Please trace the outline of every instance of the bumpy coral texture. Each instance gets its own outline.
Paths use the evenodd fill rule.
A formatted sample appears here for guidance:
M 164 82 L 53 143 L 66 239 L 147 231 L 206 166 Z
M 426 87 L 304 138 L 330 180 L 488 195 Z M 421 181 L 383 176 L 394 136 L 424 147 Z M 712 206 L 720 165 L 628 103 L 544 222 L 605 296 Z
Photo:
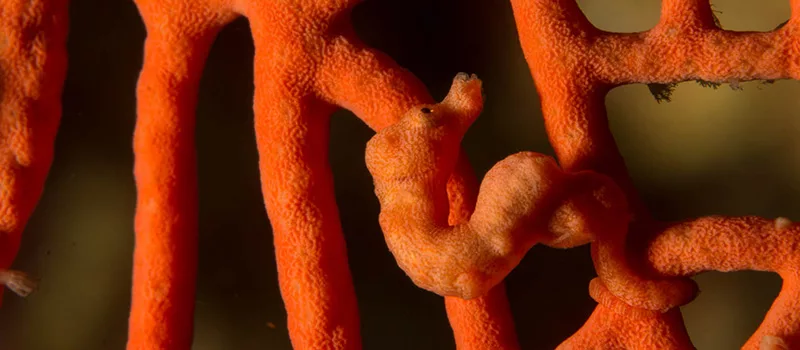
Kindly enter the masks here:
M 9 269 L 21 244 L 22 232 L 40 197 L 53 157 L 53 146 L 61 115 L 61 93 L 66 71 L 67 0 L 0 0 L 0 286 L 5 286 L 24 297 L 34 290 L 37 282 L 22 272 Z M 0 287 L 0 298 L 3 291 Z

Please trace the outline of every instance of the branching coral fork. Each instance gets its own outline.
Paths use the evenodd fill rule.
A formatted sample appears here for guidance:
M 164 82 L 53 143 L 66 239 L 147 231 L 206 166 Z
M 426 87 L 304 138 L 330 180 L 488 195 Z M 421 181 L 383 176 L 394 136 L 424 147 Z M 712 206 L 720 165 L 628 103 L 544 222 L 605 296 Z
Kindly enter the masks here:
M 273 229 L 281 292 L 287 309 L 289 334 L 296 349 L 357 349 L 361 347 L 356 303 L 327 160 L 329 115 L 338 105 L 351 110 L 376 131 L 394 123 L 410 106 L 433 101 L 420 82 L 385 55 L 365 47 L 355 37 L 347 15 L 357 1 L 315 0 L 270 1 L 184 0 L 136 0 L 148 32 L 145 48 L 145 60 L 138 87 L 138 115 L 134 144 L 136 158 L 135 171 L 138 194 L 133 292 L 128 349 L 186 349 L 190 348 L 196 265 L 196 183 L 193 129 L 197 90 L 204 60 L 218 30 L 241 14 L 249 18 L 255 43 L 255 124 L 264 198 Z M 516 348 L 514 331 L 503 290 L 474 301 L 448 301 L 447 307 L 460 349 Z M 470 205 L 463 195 L 453 193 L 454 221 L 462 220 Z M 467 176 L 455 176 L 451 182 L 453 190 L 463 189 Z
M 19 249 L 24 228 L 42 193 L 45 180 L 52 162 L 54 142 L 61 115 L 61 91 L 66 74 L 67 0 L 0 0 L 0 286 L 5 286 L 21 296 L 26 296 L 34 290 L 36 285 L 34 280 L 22 272 L 9 269 Z M 0 287 L 0 297 L 4 291 Z

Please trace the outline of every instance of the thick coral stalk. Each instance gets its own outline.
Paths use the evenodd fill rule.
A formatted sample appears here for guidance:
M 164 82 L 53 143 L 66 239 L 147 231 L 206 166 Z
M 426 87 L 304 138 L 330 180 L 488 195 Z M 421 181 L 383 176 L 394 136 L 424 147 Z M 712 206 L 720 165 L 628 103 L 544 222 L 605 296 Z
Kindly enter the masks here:
M 204 61 L 215 36 L 225 23 L 233 19 L 230 14 L 209 12 L 214 15 L 199 20 L 188 15 L 204 8 L 182 8 L 180 3 L 138 1 L 138 5 L 148 31 L 144 63 L 137 90 L 137 119 L 134 137 L 135 167 L 137 198 L 135 225 L 136 236 L 134 256 L 132 298 L 127 349 L 187 349 L 191 348 L 197 257 L 197 206 L 194 137 L 194 116 L 198 89 Z
M 449 296 L 445 298 L 446 310 L 455 336 L 456 348 L 462 350 L 491 350 L 495 349 L 508 350 L 520 349 L 510 307 L 507 299 L 505 285 L 500 283 L 481 296 L 470 300 Z
M 39 199 L 53 159 L 54 143 L 61 116 L 61 92 L 66 73 L 66 42 L 68 26 L 68 2 L 64 0 L 0 0 L 0 286 L 4 285 L 21 295 L 28 295 L 36 284 L 24 274 L 17 271 L 8 270 L 17 254 L 21 242 L 23 230 Z M 3 291 L 0 287 L 0 297 Z

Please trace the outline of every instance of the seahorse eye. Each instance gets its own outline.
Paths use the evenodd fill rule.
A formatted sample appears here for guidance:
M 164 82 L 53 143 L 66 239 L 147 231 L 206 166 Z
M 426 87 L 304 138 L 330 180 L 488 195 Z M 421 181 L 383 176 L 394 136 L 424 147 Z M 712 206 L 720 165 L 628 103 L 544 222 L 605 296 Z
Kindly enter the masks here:
M 421 112 L 425 114 L 429 114 L 432 113 L 432 110 L 426 107 L 427 108 L 423 108 L 422 107 Z

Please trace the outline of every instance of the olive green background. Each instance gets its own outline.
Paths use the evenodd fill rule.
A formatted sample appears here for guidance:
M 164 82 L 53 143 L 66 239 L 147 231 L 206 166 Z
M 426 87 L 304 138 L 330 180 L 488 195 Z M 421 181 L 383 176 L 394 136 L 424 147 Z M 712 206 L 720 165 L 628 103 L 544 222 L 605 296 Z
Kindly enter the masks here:
M 70 66 L 63 97 L 64 111 L 53 167 L 40 205 L 28 225 L 15 267 L 42 277 L 40 291 L 25 300 L 8 293 L 0 313 L 0 346 L 5 350 L 87 350 L 124 348 L 129 304 L 135 190 L 132 174 L 132 135 L 135 117 L 135 86 L 141 64 L 145 31 L 131 0 L 73 0 L 69 45 Z M 612 128 L 636 184 L 656 217 L 667 220 L 714 214 L 784 216 L 800 221 L 800 148 L 798 102 L 800 84 L 784 80 L 773 85 L 743 84 L 744 91 L 734 91 L 725 85 L 714 91 L 686 82 L 676 89 L 671 103 L 656 103 L 643 84 L 615 88 L 606 99 Z M 272 239 L 260 192 L 252 112 L 253 76 L 253 48 L 247 21 L 241 18 L 223 31 L 212 50 L 203 78 L 198 109 L 197 140 L 200 205 L 200 267 L 197 291 L 194 349 L 290 349 L 284 311 L 277 286 Z M 386 52 L 424 81 L 437 99 L 443 97 L 455 73 L 465 71 L 483 78 L 487 97 L 485 111 L 466 136 L 465 147 L 479 176 L 510 153 L 527 150 L 553 154 L 544 133 L 538 98 L 520 48 L 508 0 L 368 0 L 353 12 L 357 31 L 367 43 Z M 414 287 L 395 264 L 384 243 L 377 221 L 378 207 L 363 159 L 364 145 L 373 133 L 349 112 L 336 112 L 332 122 L 331 161 L 359 304 L 365 349 L 454 349 L 441 298 Z M 579 328 L 594 308 L 586 287 L 594 274 L 587 246 L 565 251 L 535 246 L 506 282 L 523 349 L 551 349 Z M 696 301 L 683 308 L 688 329 L 698 349 L 731 349 L 741 346 L 760 321 L 780 288 L 780 277 L 766 272 L 707 273 L 697 277 L 703 292 Z M 580 4 L 595 25 L 611 31 L 645 31 L 659 21 L 659 0 L 583 0 Z M 725 29 L 768 31 L 789 17 L 789 1 L 717 0 L 713 2 Z

